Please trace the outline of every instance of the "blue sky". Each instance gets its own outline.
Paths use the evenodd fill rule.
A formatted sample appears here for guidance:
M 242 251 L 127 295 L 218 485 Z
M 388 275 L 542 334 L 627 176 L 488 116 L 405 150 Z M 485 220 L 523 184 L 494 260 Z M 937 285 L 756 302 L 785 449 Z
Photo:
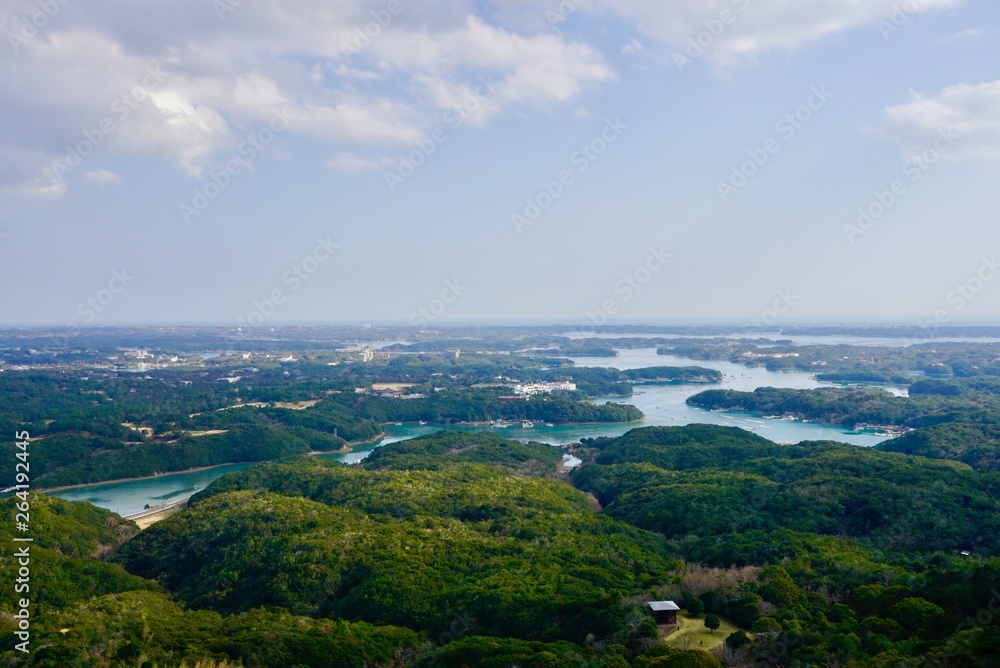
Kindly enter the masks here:
M 715 0 L 681 3 L 646 0 L 369 1 L 365 2 L 182 0 L 168 4 L 17 0 L 0 8 L 0 268 L 2 324 L 220 323 L 393 322 L 430 326 L 467 321 L 556 321 L 581 325 L 688 319 L 786 323 L 818 319 L 995 321 L 1000 300 L 996 263 L 1000 124 L 996 6 L 983 0 Z

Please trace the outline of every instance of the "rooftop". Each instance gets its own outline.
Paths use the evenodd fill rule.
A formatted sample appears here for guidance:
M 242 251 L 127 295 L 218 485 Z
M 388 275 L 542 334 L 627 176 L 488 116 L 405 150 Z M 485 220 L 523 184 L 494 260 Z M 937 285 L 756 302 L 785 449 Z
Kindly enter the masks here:
M 653 601 L 648 603 L 648 605 L 653 612 L 674 611 L 679 611 L 680 607 L 673 601 Z

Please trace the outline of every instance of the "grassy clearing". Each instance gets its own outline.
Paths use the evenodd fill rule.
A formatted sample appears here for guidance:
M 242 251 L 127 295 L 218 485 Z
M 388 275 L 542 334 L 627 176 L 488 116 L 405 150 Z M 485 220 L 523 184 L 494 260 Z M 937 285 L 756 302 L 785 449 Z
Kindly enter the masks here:
M 704 626 L 704 615 L 694 618 L 684 611 L 680 611 L 677 617 L 679 628 L 665 638 L 665 642 L 679 648 L 696 648 L 711 650 L 722 645 L 728 636 L 739 629 L 725 619 L 721 619 L 721 625 L 714 633 Z

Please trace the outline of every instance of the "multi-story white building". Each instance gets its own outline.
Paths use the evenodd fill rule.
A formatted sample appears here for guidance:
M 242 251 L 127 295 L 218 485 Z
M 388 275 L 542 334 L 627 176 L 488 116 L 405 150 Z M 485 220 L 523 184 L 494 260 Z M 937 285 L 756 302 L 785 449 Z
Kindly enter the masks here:
M 538 394 L 547 394 L 556 391 L 576 391 L 577 387 L 575 383 L 569 382 L 537 382 L 539 383 L 517 384 L 513 386 L 515 395 L 530 396 Z

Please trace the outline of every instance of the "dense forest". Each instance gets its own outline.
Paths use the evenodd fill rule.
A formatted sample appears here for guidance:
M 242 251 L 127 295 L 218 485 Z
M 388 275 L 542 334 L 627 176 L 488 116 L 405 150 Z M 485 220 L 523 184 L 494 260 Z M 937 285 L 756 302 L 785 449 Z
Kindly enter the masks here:
M 514 336 L 478 331 L 404 337 L 379 358 L 359 363 L 356 349 L 328 343 L 324 329 L 305 329 L 239 345 L 215 332 L 225 350 L 209 357 L 172 330 L 149 333 L 157 360 L 180 348 L 199 358 L 142 370 L 123 370 L 122 350 L 47 348 L 43 336 L 0 339 L 0 429 L 31 431 L 32 482 L 40 488 L 238 461 L 259 463 L 216 480 L 178 512 L 145 528 L 94 506 L 31 494 L 32 654 L 15 652 L 16 559 L 8 548 L 0 558 L 0 629 L 3 666 L 170 668 L 356 667 L 361 668 L 623 668 L 813 666 L 844 668 L 1000 668 L 1000 355 L 995 345 L 947 344 L 903 347 L 793 346 L 761 340 L 621 339 L 575 342 L 529 327 Z M 347 466 L 307 455 L 378 438 L 384 423 L 418 421 L 441 424 L 495 420 L 623 423 L 642 418 L 636 408 L 594 398 L 627 396 L 642 383 L 717 384 L 720 373 L 699 367 L 577 368 L 563 354 L 614 355 L 619 348 L 650 346 L 652 340 L 666 354 L 813 373 L 849 387 L 743 392 L 708 390 L 691 398 L 695 406 L 817 420 L 854 428 L 868 424 L 909 430 L 871 450 L 830 442 L 776 443 L 741 429 L 701 425 L 637 428 L 615 438 L 595 438 L 559 447 L 467 431 L 444 431 L 378 448 L 359 465 Z M 696 642 L 655 623 L 646 603 L 675 600 L 682 623 L 704 632 Z M 513 383 L 571 380 L 578 389 L 510 401 Z M 865 386 L 866 382 L 906 385 L 907 397 Z M 0 525 L 0 538 L 13 546 L 14 524 Z M 9 519 L 16 513 L 17 497 L 0 501 Z M 118 347 L 128 341 L 125 331 L 108 334 Z M 583 462 L 567 471 L 567 452 Z
M 996 557 L 1000 539 L 999 477 L 991 472 L 974 472 L 963 465 L 827 443 L 780 446 L 738 429 L 704 426 L 635 430 L 618 439 L 598 439 L 585 444 L 593 456 L 572 476 L 577 486 L 596 495 L 608 515 L 662 535 L 679 558 L 721 575 L 740 567 L 754 569 L 753 586 L 735 584 L 721 596 L 711 577 L 703 579 L 694 593 L 709 610 L 728 616 L 751 629 L 753 656 L 780 658 L 778 664 L 882 666 L 931 665 L 947 657 L 949 665 L 994 666 L 1000 654 L 999 597 L 1000 563 Z
M 905 385 L 924 378 L 938 379 L 1000 376 L 1000 343 L 970 343 L 924 342 L 924 337 L 909 339 L 901 338 L 901 345 L 893 346 L 852 345 L 847 343 L 832 345 L 795 345 L 788 341 L 763 341 L 724 339 L 704 339 L 672 341 L 658 349 L 658 354 L 683 356 L 698 360 L 725 360 L 749 366 L 763 366 L 772 371 L 800 371 L 820 374 L 820 379 L 838 382 L 884 382 Z
M 556 474 L 564 455 L 562 450 L 550 445 L 532 442 L 524 443 L 507 439 L 488 433 L 437 432 L 426 437 L 389 444 L 374 450 L 364 463 L 365 468 L 371 470 L 401 470 L 414 469 L 435 470 L 457 462 L 497 464 L 524 475 L 550 476 Z
M 934 395 L 897 396 L 885 390 L 825 388 L 810 390 L 799 390 L 765 387 L 749 392 L 726 390 L 706 390 L 687 399 L 688 404 L 711 410 L 746 411 L 767 416 L 786 416 L 840 425 L 851 429 L 865 425 L 878 425 L 916 428 L 950 422 L 960 422 L 986 424 L 995 423 L 1000 415 L 1000 397 L 990 394 L 981 394 L 957 397 Z
M 187 510 L 137 535 L 130 522 L 111 532 L 105 510 L 64 520 L 45 541 L 72 540 L 73 556 L 56 560 L 52 568 L 100 569 L 93 595 L 74 590 L 38 620 L 40 640 L 31 664 L 10 651 L 4 655 L 5 665 L 77 666 L 195 665 L 293 666 L 466 665 L 505 656 L 549 666 L 548 657 L 589 667 L 610 666 L 651 650 L 656 627 L 632 596 L 670 581 L 681 568 L 658 537 L 600 514 L 592 499 L 553 477 L 561 452 L 549 446 L 511 442 L 490 435 L 439 434 L 392 447 L 361 469 L 304 457 L 250 468 L 242 475 L 223 478 L 193 499 Z M 85 505 L 46 500 L 55 511 Z M 599 637 L 609 648 L 596 654 L 591 645 Z M 6 641 L 13 622 L 4 621 Z
M 437 424 L 499 420 L 529 420 L 551 424 L 634 422 L 644 416 L 634 405 L 591 402 L 591 397 L 630 396 L 634 384 L 718 383 L 722 376 L 715 371 L 696 367 L 657 367 L 629 371 L 574 367 L 567 360 L 506 355 L 467 355 L 460 359 L 446 355 L 414 354 L 365 364 L 315 351 L 290 364 L 277 355 L 246 353 L 141 373 L 123 373 L 102 368 L 63 366 L 0 373 L 0 428 L 8 433 L 23 429 L 31 433 L 35 482 L 49 488 L 156 474 L 227 463 L 268 461 L 295 454 L 337 451 L 349 444 L 377 440 L 385 423 L 422 421 Z M 578 390 L 534 397 L 529 401 L 501 401 L 516 382 L 573 381 Z M 406 389 L 403 398 L 380 397 L 370 392 L 377 383 L 398 384 Z M 0 471 L 0 487 L 14 483 L 13 471 Z M 0 441 L 0 454 L 14 455 L 12 443 Z
M 3 655 L 4 666 L 443 666 L 645 668 L 677 666 L 838 665 L 862 667 L 924 665 L 995 666 L 1000 652 L 999 477 L 961 464 L 831 443 L 777 444 L 736 428 L 696 426 L 636 429 L 619 438 L 588 439 L 574 450 L 587 459 L 568 479 L 560 469 L 561 449 L 470 432 L 443 432 L 386 446 L 358 467 L 298 456 L 225 475 L 192 499 L 189 508 L 142 531 L 110 512 L 48 498 L 38 502 L 37 568 L 60 587 L 39 600 L 36 653 L 30 661 L 10 651 Z M 722 618 L 737 627 L 714 652 L 662 642 L 644 601 L 676 599 L 693 619 Z M 12 610 L 13 593 L 4 593 L 0 605 Z M 12 621 L 2 630 L 10 648 Z
M 943 459 L 959 461 L 969 465 L 975 469 L 1000 471 L 1000 424 L 970 424 L 955 422 L 919 429 L 883 443 L 877 446 L 879 450 L 915 455 L 935 459 Z
M 614 403 L 594 404 L 559 396 L 541 396 L 523 401 L 504 400 L 499 393 L 487 389 L 436 393 L 425 398 L 406 400 L 366 396 L 356 401 L 349 397 L 344 399 L 352 404 L 357 414 L 381 423 L 426 421 L 441 424 L 457 422 L 482 422 L 491 419 L 500 419 L 512 421 L 529 420 L 558 424 L 638 421 L 644 416 L 635 406 Z
M 591 442 L 601 450 L 592 462 L 575 471 L 574 480 L 581 489 L 593 493 L 611 515 L 677 540 L 700 533 L 699 526 L 708 525 L 717 534 L 766 533 L 780 528 L 826 536 L 850 538 L 875 550 L 933 550 L 956 553 L 963 550 L 982 550 L 983 556 L 1000 551 L 1000 474 L 973 471 L 954 462 L 926 460 L 828 442 L 805 442 L 795 445 L 777 445 L 742 429 L 697 425 L 692 427 L 637 429 L 620 438 Z M 729 553 L 712 565 L 747 564 Z

